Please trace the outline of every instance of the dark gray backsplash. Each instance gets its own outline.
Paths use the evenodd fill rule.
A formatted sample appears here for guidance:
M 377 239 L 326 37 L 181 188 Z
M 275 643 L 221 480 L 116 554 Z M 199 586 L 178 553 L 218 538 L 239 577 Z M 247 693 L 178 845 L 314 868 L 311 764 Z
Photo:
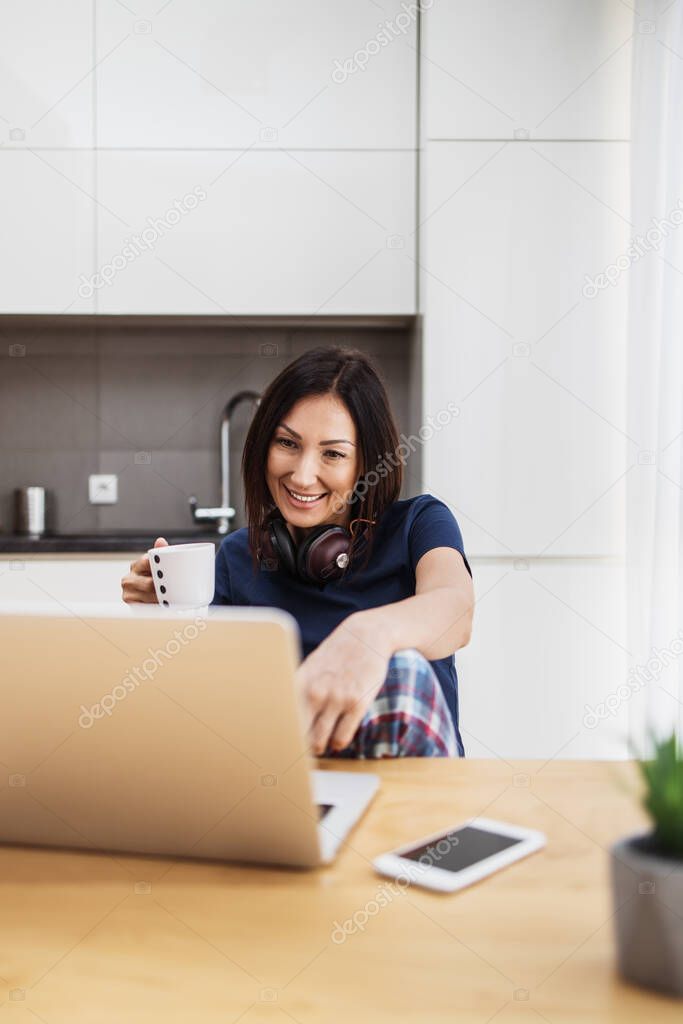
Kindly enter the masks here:
M 294 356 L 319 344 L 355 346 L 373 355 L 385 381 L 401 432 L 417 431 L 420 423 L 419 337 L 414 322 L 340 323 L 334 326 L 246 321 L 243 326 L 194 319 L 108 318 L 0 317 L 0 532 L 13 532 L 12 491 L 17 487 L 35 484 L 49 488 L 55 497 L 55 529 L 67 533 L 125 529 L 161 530 L 192 527 L 188 498 L 194 493 L 202 505 L 219 504 L 219 428 L 222 409 L 232 395 L 246 388 L 260 391 Z M 243 499 L 239 471 L 241 451 L 251 409 L 245 405 L 236 412 L 231 431 L 231 502 L 237 510 L 236 526 L 244 525 Z M 92 507 L 88 502 L 88 475 L 94 473 L 118 474 L 118 504 Z M 403 496 L 420 492 L 420 450 L 408 458 Z

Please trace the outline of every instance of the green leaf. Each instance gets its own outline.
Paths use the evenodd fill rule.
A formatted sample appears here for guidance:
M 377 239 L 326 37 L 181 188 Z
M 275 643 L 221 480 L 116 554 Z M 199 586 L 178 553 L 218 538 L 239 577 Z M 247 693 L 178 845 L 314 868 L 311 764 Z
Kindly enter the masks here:
M 660 741 L 650 733 L 650 745 L 653 749 L 653 755 L 647 759 L 640 759 L 638 763 L 645 785 L 643 804 L 653 823 L 655 839 L 662 853 L 683 858 L 683 758 L 675 729 L 670 736 Z

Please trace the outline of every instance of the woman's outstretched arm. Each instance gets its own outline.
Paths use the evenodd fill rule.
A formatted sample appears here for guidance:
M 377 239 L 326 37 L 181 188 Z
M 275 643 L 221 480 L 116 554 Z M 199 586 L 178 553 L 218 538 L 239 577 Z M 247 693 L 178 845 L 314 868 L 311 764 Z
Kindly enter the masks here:
M 475 599 L 472 579 L 465 566 L 462 555 L 453 548 L 442 547 L 429 550 L 420 559 L 416 567 L 416 594 L 398 602 L 357 613 L 346 621 L 351 629 L 361 619 L 373 624 L 373 629 L 381 637 L 380 644 L 384 648 L 388 645 L 391 653 L 403 648 L 415 648 L 430 661 L 450 656 L 470 641 Z
M 306 658 L 297 671 L 297 678 L 305 698 L 314 753 L 321 754 L 329 744 L 334 749 L 342 749 L 350 743 L 367 709 L 381 688 L 391 656 L 398 650 L 414 647 L 430 661 L 445 657 L 468 643 L 471 634 L 474 600 L 472 581 L 459 552 L 452 548 L 443 547 L 430 550 L 421 557 L 416 568 L 416 594 L 398 602 L 354 613 L 347 618 Z

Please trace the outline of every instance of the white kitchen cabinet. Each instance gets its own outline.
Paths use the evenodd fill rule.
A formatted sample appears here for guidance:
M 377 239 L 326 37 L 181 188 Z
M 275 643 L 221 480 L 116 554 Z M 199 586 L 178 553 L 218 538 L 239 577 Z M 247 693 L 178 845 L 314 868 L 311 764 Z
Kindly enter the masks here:
M 28 4 L 23 0 L 4 0 L 2 7 L 2 29 L 0 36 L 0 142 L 4 147 L 17 148 L 42 146 L 59 147 L 87 147 L 93 145 L 93 93 L 91 72 L 94 61 L 94 21 L 92 0 L 36 0 Z
M 70 554 L 39 557 L 18 553 L 13 555 L 3 554 L 0 558 L 0 602 L 13 601 L 66 604 L 81 602 L 119 602 L 121 598 L 120 579 L 130 571 L 130 563 L 139 553 L 118 553 L 114 555 L 80 555 Z
M 461 729 L 467 757 L 532 758 L 621 758 L 629 756 L 627 743 L 629 706 L 638 696 L 629 697 L 624 685 L 629 677 L 624 607 L 625 569 L 617 560 L 548 560 L 517 562 L 513 560 L 475 559 L 473 565 L 476 602 L 472 642 L 455 654 L 459 683 Z
M 97 43 L 98 145 L 108 147 L 211 149 L 215 147 L 396 148 L 414 147 L 416 92 L 416 20 L 398 2 L 380 6 L 364 0 L 303 0 L 287 5 L 275 0 L 201 0 L 178 0 L 161 6 L 157 0 L 139 0 L 131 7 L 113 0 L 97 0 Z
M 482 143 L 431 143 L 425 164 L 421 290 L 424 315 L 423 416 L 436 416 L 452 402 L 457 411 L 424 447 L 424 486 L 460 510 L 472 554 L 610 555 L 623 550 L 622 506 L 626 474 L 638 459 L 637 439 L 626 437 L 622 358 L 626 335 L 627 275 L 592 297 L 584 295 L 585 275 L 593 278 L 627 249 L 629 239 L 627 145 L 616 143 L 514 144 Z
M 3 253 L 0 259 L 0 313 L 232 314 L 410 314 L 415 312 L 416 20 L 402 6 L 384 10 L 360 0 L 344 4 L 307 0 L 289 9 L 271 0 L 247 4 L 179 0 L 161 5 L 142 0 L 133 7 L 111 0 L 67 0 L 63 5 L 10 3 L 0 47 L 0 186 L 3 196 Z M 130 240 L 160 218 L 168 223 L 150 246 L 143 243 L 129 260 Z M 180 219 L 176 203 L 195 189 L 205 189 L 205 198 Z
M 98 161 L 98 268 L 120 266 L 95 293 L 99 313 L 256 314 L 410 314 L 415 308 L 414 215 L 414 154 L 406 152 L 192 152 L 117 152 L 101 152 Z M 149 245 L 128 260 L 123 255 L 136 235 Z
M 612 0 L 562 0 L 550 4 L 541 0 L 499 0 L 486 4 L 472 4 L 463 0 L 433 3 L 424 13 L 422 40 L 426 136 L 433 139 L 624 139 L 630 136 L 631 37 L 634 31 L 634 6 Z M 655 24 L 638 17 L 638 30 L 655 37 Z
M 94 270 L 95 204 L 94 155 L 89 152 L 70 150 L 56 151 L 0 150 L 0 189 L 2 209 L 2 245 L 0 249 L 0 313 L 91 313 L 95 310 L 93 293 L 87 288 L 81 293 L 83 280 L 89 280 Z

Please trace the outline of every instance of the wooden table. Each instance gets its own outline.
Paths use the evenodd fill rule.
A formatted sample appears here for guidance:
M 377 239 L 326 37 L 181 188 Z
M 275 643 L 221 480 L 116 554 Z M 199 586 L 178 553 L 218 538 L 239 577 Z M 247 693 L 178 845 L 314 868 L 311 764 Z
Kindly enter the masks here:
M 617 978 L 614 961 L 607 847 L 617 837 L 643 828 L 647 821 L 633 796 L 638 779 L 633 765 L 601 762 L 406 759 L 372 764 L 381 777 L 381 793 L 332 867 L 311 872 L 0 846 L 0 1017 L 15 1024 L 89 1024 L 151 1022 L 298 1022 L 302 1024 L 346 1022 L 495 1023 L 676 1022 L 683 1020 L 683 1003 L 631 987 Z M 413 888 L 405 892 L 373 872 L 369 862 L 377 853 L 477 814 L 538 828 L 548 834 L 548 848 L 459 894 L 440 895 Z M 357 930 L 340 941 L 334 924 L 352 920 Z M 345 764 L 347 770 L 368 770 L 368 764 Z

